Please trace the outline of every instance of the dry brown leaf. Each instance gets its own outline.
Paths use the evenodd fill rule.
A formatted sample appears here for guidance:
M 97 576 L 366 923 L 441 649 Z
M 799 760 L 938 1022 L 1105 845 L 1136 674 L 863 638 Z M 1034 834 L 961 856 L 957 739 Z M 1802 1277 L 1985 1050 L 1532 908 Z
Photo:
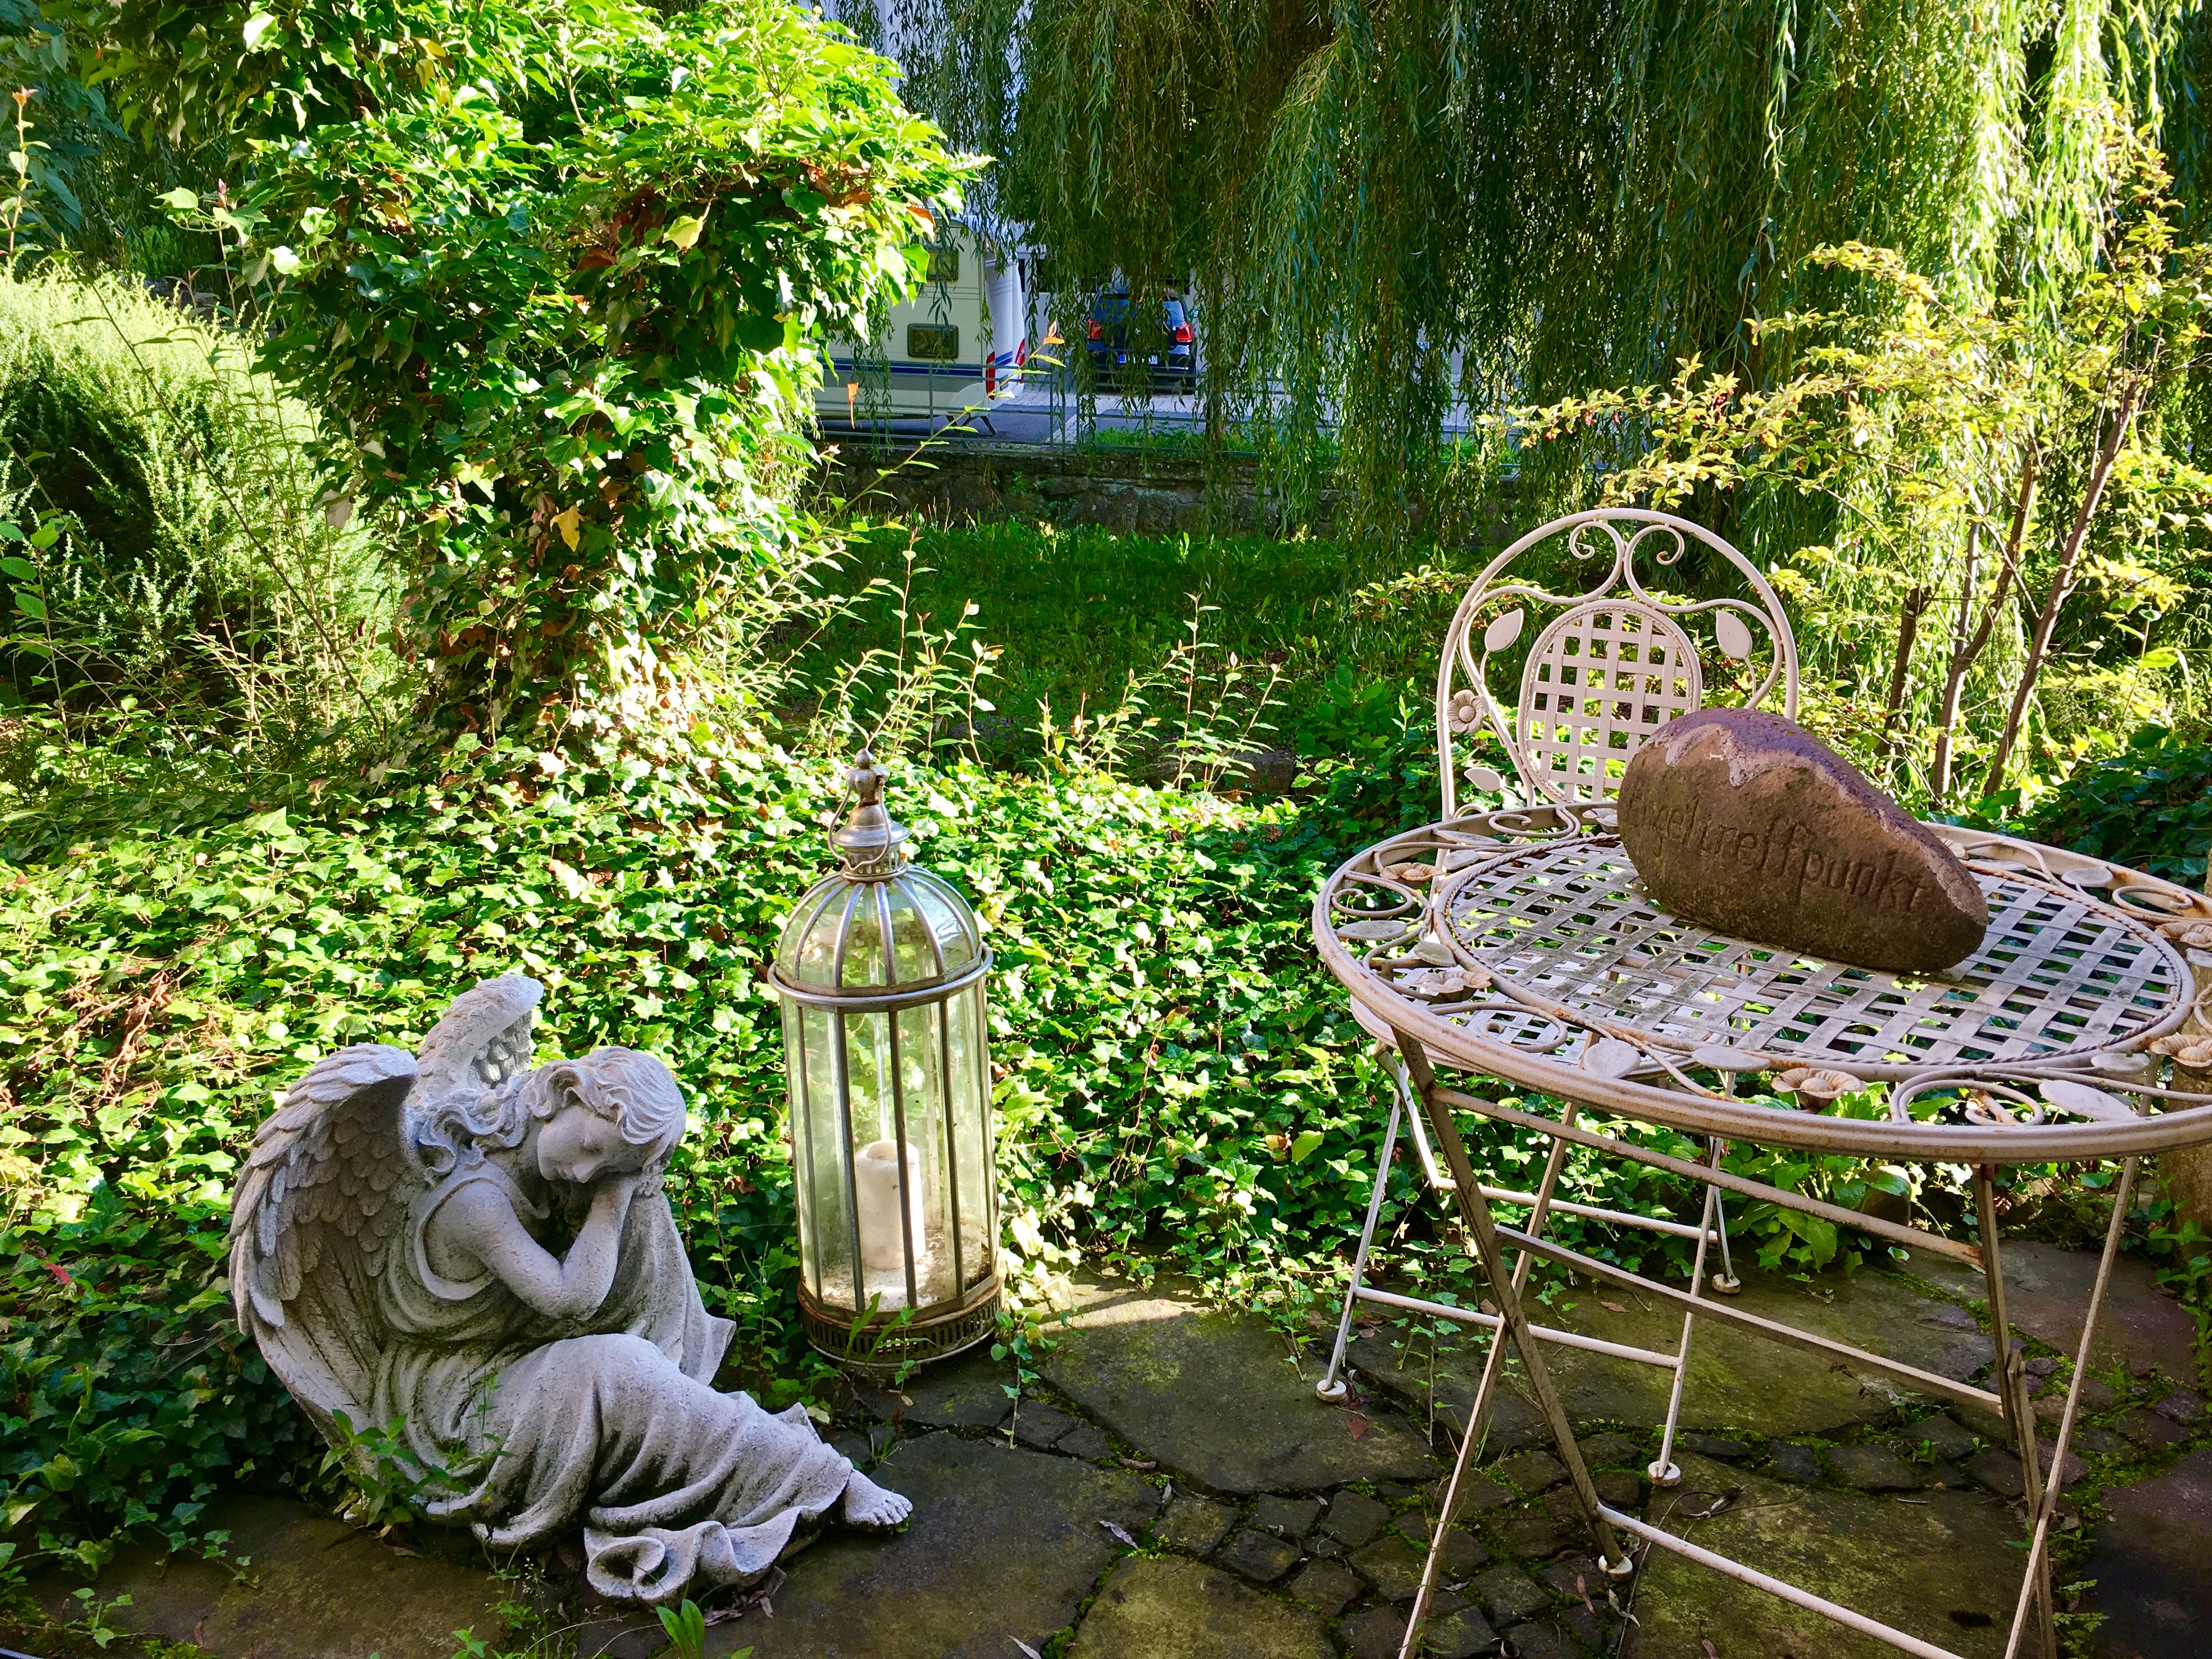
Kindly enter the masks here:
M 1347 1419 L 1347 1425 L 1351 1437 L 1356 1440 L 1363 1437 L 1368 1429 L 1369 1424 L 1365 1418 L 1357 1413 L 1352 1413 Z

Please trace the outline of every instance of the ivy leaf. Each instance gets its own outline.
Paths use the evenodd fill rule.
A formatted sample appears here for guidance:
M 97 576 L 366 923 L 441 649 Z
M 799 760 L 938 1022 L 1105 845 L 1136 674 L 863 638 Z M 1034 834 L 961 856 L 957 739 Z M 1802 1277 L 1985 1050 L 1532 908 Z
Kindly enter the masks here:
M 703 228 L 703 220 L 698 216 L 685 215 L 675 219 L 663 233 L 664 239 L 682 250 L 688 251 L 695 245 Z
M 554 516 L 551 522 L 559 532 L 568 548 L 574 551 L 579 545 L 580 512 L 578 507 L 572 504 L 562 513 Z
M 1321 1133 L 1309 1130 L 1300 1133 L 1292 1141 L 1289 1160 L 1294 1164 L 1303 1163 L 1322 1143 L 1324 1138 Z
M 256 49 L 262 38 L 275 26 L 276 20 L 271 14 L 258 11 L 248 17 L 242 30 L 242 41 L 248 52 Z

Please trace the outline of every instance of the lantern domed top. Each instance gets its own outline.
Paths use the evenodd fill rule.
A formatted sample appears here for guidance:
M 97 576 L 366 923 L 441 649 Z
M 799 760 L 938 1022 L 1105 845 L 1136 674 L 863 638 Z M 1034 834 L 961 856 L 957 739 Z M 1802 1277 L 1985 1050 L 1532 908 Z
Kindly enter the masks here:
M 904 848 L 908 830 L 888 813 L 880 800 L 886 774 L 864 750 L 846 777 L 858 798 L 849 820 L 830 837 L 842 855 L 842 867 L 805 892 L 784 929 L 777 951 L 775 976 L 781 988 L 811 1000 L 894 998 L 937 990 L 981 973 L 988 959 L 972 908 L 950 884 L 908 862 Z

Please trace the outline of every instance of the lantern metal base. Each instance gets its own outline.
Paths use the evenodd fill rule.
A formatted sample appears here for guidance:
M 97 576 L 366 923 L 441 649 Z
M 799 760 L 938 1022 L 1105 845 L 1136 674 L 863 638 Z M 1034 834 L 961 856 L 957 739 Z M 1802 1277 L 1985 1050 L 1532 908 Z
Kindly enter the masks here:
M 869 1382 L 889 1382 L 902 1369 L 945 1358 L 985 1340 L 994 1332 L 1002 1299 L 1002 1285 L 995 1274 L 957 1302 L 932 1308 L 903 1323 L 896 1314 L 877 1316 L 856 1325 L 851 1313 L 819 1304 L 802 1288 L 799 1293 L 802 1319 L 811 1345 L 850 1374 Z

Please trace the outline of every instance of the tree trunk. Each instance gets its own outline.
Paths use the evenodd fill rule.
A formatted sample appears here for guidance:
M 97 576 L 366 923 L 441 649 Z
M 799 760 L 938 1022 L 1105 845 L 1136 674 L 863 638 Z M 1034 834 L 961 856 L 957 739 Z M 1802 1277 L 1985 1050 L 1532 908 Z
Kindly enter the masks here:
M 2126 436 L 2142 389 L 2143 380 L 2139 376 L 2124 394 L 2110 433 L 2098 452 L 2083 498 L 2064 544 L 2037 623 L 2031 646 L 1996 751 L 1983 781 L 1984 798 L 1996 794 L 2002 787 L 2004 773 L 2018 738 L 2025 709 L 2045 657 L 2060 608 L 2071 592 L 2077 562 L 2110 473 Z
M 1919 622 L 1930 598 L 1930 590 L 1925 586 L 1916 586 L 1907 590 L 1900 603 L 1899 635 L 1887 696 L 1882 734 L 1878 751 L 1886 772 L 1893 758 L 1898 743 L 1898 729 L 1909 677 L 1910 662 Z
M 1941 811 L 1948 795 L 1964 678 L 1987 644 L 2020 568 L 2023 547 L 2039 476 L 2040 451 L 2031 445 L 2023 457 L 2021 480 L 2003 561 L 1996 586 L 1978 625 L 1969 630 L 1979 527 L 1972 532 L 1967 567 L 1963 578 L 1957 625 L 1939 712 L 1940 723 L 1934 764 L 1933 805 Z

